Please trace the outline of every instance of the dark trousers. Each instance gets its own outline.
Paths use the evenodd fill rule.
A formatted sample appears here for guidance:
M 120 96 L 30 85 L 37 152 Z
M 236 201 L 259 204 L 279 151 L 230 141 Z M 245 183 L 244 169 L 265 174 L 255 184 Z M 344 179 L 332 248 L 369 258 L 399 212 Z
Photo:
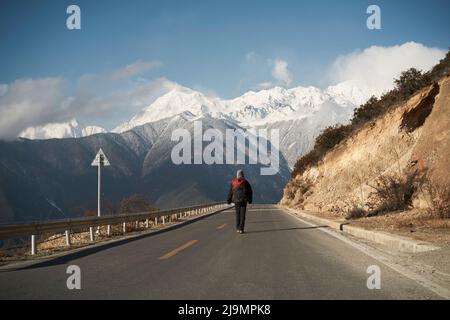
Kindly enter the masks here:
M 236 216 L 236 229 L 239 230 L 244 231 L 245 224 L 245 220 L 247 205 L 245 204 L 235 204 Z

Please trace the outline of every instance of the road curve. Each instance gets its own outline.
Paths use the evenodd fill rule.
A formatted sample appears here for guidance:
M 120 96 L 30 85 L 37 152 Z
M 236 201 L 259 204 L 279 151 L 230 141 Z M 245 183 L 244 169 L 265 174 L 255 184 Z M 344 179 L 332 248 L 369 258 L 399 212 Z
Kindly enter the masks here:
M 236 234 L 234 226 L 234 210 L 228 210 L 173 230 L 128 241 L 71 254 L 26 268 L 0 271 L 0 299 L 434 299 L 438 296 L 351 246 L 320 230 L 324 227 L 311 227 L 275 206 L 262 206 L 254 205 L 247 214 L 246 234 Z M 81 290 L 68 290 L 66 284 L 67 277 L 66 270 L 69 265 L 78 265 L 81 269 Z M 368 276 L 367 267 L 377 264 L 381 269 L 381 290 L 369 290 L 366 284 Z

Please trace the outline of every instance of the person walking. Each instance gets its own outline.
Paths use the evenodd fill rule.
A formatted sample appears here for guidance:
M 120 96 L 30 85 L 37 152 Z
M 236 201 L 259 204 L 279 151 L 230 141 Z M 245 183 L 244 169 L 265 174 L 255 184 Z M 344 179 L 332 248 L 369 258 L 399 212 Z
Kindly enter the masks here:
M 234 203 L 236 212 L 236 231 L 241 234 L 244 233 L 246 211 L 247 207 L 247 203 L 252 204 L 253 192 L 250 183 L 245 179 L 243 170 L 238 170 L 236 178 L 232 180 L 228 195 L 227 202 L 229 204 Z

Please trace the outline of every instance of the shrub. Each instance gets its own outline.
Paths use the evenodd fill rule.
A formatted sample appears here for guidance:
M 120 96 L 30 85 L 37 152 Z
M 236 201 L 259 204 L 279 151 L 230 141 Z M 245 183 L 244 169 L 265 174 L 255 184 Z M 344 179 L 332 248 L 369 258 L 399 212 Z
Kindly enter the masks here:
M 302 157 L 295 163 L 293 172 L 292 173 L 292 177 L 295 177 L 297 174 L 301 174 L 308 167 L 317 164 L 320 159 L 330 150 L 335 146 L 345 139 L 351 132 L 350 126 L 346 125 L 337 125 L 335 126 L 330 126 L 324 129 L 318 137 L 316 138 L 315 143 L 313 150 L 308 153 Z
M 326 152 L 330 150 L 339 143 L 347 137 L 351 130 L 349 126 L 345 125 L 337 125 L 333 126 L 330 126 L 324 129 L 319 136 L 315 139 L 315 148 L 322 151 Z
M 372 96 L 367 102 L 354 110 L 354 112 L 353 117 L 351 121 L 352 125 L 357 125 L 365 123 L 371 120 L 382 113 L 383 112 L 382 105 L 380 100 L 374 96 Z
M 360 207 L 355 207 L 357 206 L 353 207 L 349 210 L 348 211 L 346 216 L 345 219 L 349 220 L 354 219 L 358 219 L 364 217 L 366 217 L 368 213 L 367 212 L 366 210 Z
M 157 210 L 157 209 L 153 207 L 144 199 L 139 195 L 134 195 L 127 198 L 124 198 L 120 203 L 117 211 L 120 213 L 135 213 L 153 211 Z
M 402 72 L 398 79 L 394 79 L 394 82 L 399 93 L 401 99 L 405 99 L 409 97 L 417 91 L 429 84 L 431 78 L 429 73 L 424 73 L 414 68 L 410 68 L 409 70 Z
M 408 208 L 412 205 L 412 197 L 415 191 L 416 173 L 415 173 L 404 176 L 400 176 L 395 174 L 387 174 L 381 175 L 376 179 L 374 183 L 369 185 L 374 191 L 369 196 L 368 206 L 370 210 L 369 211 L 368 216 L 373 216 L 399 210 L 404 210 Z
M 305 171 L 307 167 L 316 164 L 320 158 L 320 157 L 314 148 L 313 150 L 308 153 L 297 160 L 294 166 L 294 168 L 291 174 L 293 178 Z
M 435 66 L 433 68 L 430 72 L 430 75 L 431 81 L 437 81 L 443 77 L 449 75 L 450 69 L 450 49 L 447 53 L 445 58 L 443 59 Z
M 429 200 L 427 212 L 434 218 L 443 219 L 450 219 L 450 186 L 445 186 L 432 184 L 430 180 L 426 179 L 424 183 L 424 188 L 429 197 Z

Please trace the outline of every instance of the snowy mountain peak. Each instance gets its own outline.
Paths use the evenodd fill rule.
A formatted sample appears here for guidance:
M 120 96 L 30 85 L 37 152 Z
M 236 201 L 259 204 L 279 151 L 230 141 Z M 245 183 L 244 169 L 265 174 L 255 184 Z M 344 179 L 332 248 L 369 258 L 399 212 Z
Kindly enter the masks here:
M 157 99 L 149 106 L 142 110 L 139 114 L 135 116 L 129 121 L 119 126 L 112 131 L 115 132 L 123 132 L 138 126 L 151 122 L 153 122 L 181 114 L 188 111 L 195 117 L 201 117 L 207 115 L 214 117 L 221 118 L 228 112 L 220 100 L 214 98 L 210 98 L 197 91 L 178 85 L 170 91 Z
M 55 138 L 59 139 L 66 138 L 76 138 L 88 136 L 99 133 L 103 133 L 107 131 L 103 128 L 96 126 L 84 126 L 79 123 L 76 119 L 71 119 L 70 121 L 61 123 L 51 123 L 41 126 L 34 127 L 30 127 L 20 133 L 19 137 L 23 138 L 32 139 L 50 139 Z
M 350 101 L 354 104 L 358 106 L 365 103 L 371 96 L 380 96 L 384 93 L 378 89 L 371 87 L 362 85 L 351 80 L 345 81 L 333 86 L 329 86 L 325 91 L 332 96 L 340 102 L 345 100 Z

